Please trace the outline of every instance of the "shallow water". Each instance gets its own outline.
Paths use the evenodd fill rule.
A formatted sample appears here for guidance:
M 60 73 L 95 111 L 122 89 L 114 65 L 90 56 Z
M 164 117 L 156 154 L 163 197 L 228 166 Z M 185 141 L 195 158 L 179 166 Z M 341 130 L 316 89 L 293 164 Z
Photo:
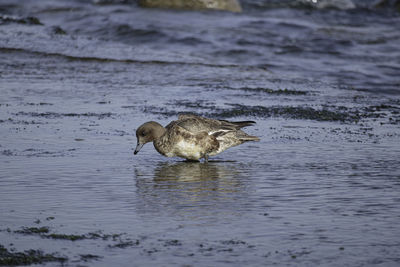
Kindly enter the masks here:
M 125 4 L 96 4 L 90 1 L 4 1 L 0 6 L 0 244 L 11 251 L 38 250 L 69 258 L 64 265 L 111 266 L 175 265 L 214 266 L 272 265 L 285 266 L 397 266 L 400 262 L 400 207 L 400 147 L 399 143 L 400 101 L 400 46 L 399 15 L 392 11 L 376 9 L 360 1 L 356 10 L 319 9 L 290 4 L 285 6 L 254 1 L 243 2 L 244 13 L 170 11 L 141 9 L 132 2 Z M 135 129 L 144 121 L 155 120 L 165 125 L 176 118 L 179 112 L 191 112 L 211 117 L 233 120 L 254 120 L 258 123 L 245 131 L 261 138 L 260 142 L 243 144 L 212 158 L 209 163 L 188 163 L 176 158 L 164 158 L 148 143 L 135 157 L 132 150 L 136 144 Z M 49 233 L 17 232 L 29 227 L 48 227 Z M 80 235 L 82 240 L 70 241 L 49 234 Z M 42 265 L 57 266 L 61 262 L 49 262 Z

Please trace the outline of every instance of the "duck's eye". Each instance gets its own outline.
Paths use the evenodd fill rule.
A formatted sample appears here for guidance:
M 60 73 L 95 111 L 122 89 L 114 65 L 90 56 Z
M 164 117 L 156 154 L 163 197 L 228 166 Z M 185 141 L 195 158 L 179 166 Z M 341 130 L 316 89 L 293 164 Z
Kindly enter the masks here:
M 147 133 L 148 132 L 142 131 L 141 134 L 141 136 L 145 136 Z

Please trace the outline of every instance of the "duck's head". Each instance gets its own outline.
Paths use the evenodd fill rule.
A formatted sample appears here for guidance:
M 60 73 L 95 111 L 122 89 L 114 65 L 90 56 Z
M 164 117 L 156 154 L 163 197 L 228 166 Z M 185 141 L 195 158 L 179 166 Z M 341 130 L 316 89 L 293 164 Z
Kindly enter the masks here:
M 158 139 L 159 138 L 164 134 L 165 130 L 163 126 L 156 122 L 152 121 L 143 124 L 136 130 L 137 144 L 134 154 L 137 154 L 143 146 L 145 144 L 149 142 L 153 142 L 153 141 Z

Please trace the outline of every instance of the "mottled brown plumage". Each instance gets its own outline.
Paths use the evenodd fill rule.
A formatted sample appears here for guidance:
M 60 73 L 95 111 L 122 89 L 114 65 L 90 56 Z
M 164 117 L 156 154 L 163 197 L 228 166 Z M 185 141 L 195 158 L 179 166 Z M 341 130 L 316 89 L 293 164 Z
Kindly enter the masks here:
M 258 137 L 248 135 L 240 128 L 252 125 L 256 122 L 251 121 L 231 122 L 224 120 L 218 120 L 205 118 L 193 115 L 180 115 L 177 120 L 170 123 L 165 128 L 158 123 L 153 121 L 144 123 L 137 129 L 136 134 L 138 142 L 134 154 L 137 154 L 144 144 L 149 142 L 153 142 L 155 149 L 161 154 L 168 157 L 180 157 L 192 160 L 198 160 L 203 158 L 207 161 L 209 156 L 213 156 L 225 150 L 230 147 L 239 145 L 247 141 L 259 141 Z

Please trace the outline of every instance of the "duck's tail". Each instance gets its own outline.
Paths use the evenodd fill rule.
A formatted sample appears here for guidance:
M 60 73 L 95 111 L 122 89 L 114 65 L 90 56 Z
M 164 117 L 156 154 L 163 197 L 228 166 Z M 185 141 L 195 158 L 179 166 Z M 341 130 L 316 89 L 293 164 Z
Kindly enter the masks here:
M 238 121 L 238 122 L 224 121 L 227 122 L 236 126 L 238 130 L 239 129 L 240 129 L 244 127 L 251 126 L 257 122 L 253 121 Z
M 256 142 L 260 141 L 260 138 L 259 137 L 247 135 L 248 136 L 240 137 L 240 140 L 244 142 L 251 141 L 258 141 Z

